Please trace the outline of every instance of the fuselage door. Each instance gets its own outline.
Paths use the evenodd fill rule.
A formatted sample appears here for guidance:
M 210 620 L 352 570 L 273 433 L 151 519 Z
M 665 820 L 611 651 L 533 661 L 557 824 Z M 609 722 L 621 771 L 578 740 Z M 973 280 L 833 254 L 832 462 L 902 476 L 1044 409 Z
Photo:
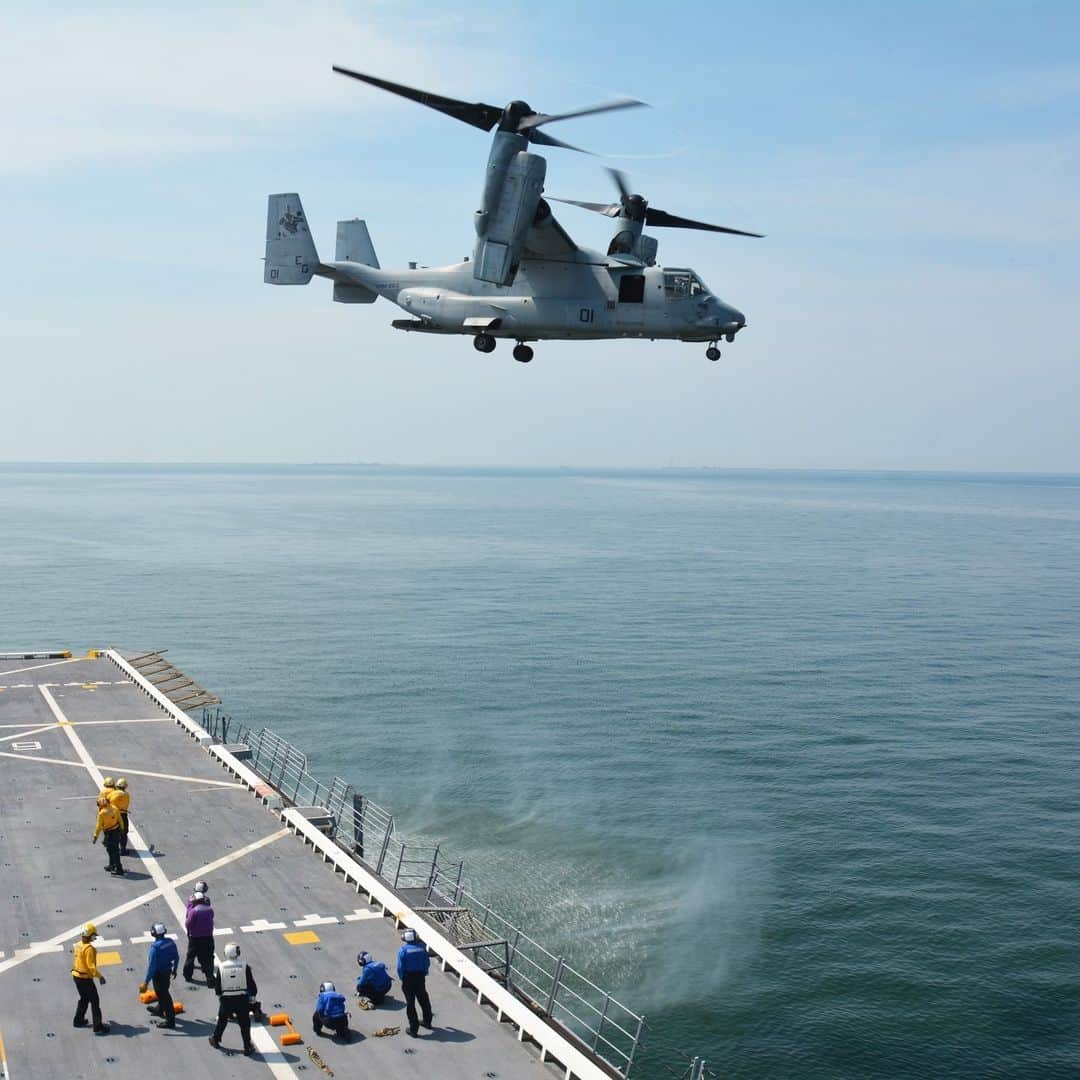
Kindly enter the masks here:
M 644 321 L 645 307 L 645 276 L 640 274 L 624 273 L 619 277 L 619 288 L 616 314 L 618 327 L 641 327 Z

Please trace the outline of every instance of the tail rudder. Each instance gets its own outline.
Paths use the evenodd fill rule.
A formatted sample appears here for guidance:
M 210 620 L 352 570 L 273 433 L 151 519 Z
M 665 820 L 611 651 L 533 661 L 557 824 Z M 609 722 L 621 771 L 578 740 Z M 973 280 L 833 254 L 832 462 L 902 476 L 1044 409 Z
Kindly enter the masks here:
M 319 265 L 317 253 L 299 195 L 295 193 L 269 195 L 268 204 L 264 282 L 279 285 L 302 285 L 308 283 Z

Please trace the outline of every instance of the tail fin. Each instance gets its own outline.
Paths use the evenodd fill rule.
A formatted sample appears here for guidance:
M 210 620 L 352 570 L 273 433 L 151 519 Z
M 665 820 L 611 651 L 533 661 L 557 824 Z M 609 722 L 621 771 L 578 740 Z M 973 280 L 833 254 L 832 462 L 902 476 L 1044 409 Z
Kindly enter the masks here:
M 298 193 L 269 195 L 268 204 L 264 282 L 279 285 L 295 285 L 308 283 L 319 264 L 316 249 L 309 230 L 307 221 Z
M 337 227 L 336 250 L 335 260 L 361 263 L 377 269 L 380 267 L 365 221 L 355 218 L 351 220 L 339 221 Z

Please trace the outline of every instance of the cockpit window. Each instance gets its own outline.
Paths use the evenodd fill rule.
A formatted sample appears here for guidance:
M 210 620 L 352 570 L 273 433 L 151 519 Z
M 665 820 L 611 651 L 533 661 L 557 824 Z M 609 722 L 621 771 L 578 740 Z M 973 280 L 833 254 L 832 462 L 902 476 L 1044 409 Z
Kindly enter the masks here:
M 670 271 L 664 273 L 664 286 L 665 296 L 670 300 L 680 300 L 688 297 L 693 298 L 701 298 L 710 294 L 704 283 L 696 275 L 688 271 Z
M 685 273 L 664 273 L 664 289 L 667 299 L 676 300 L 685 298 L 689 293 L 691 277 Z

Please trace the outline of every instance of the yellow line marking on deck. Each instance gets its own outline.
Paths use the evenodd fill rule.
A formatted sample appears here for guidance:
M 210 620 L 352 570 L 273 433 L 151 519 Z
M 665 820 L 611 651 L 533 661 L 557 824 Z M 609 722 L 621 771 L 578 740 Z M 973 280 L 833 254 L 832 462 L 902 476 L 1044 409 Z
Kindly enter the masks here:
M 154 856 L 149 851 L 136 827 L 133 823 L 129 831 L 129 836 L 139 857 L 157 885 L 162 898 L 168 905 L 179 925 L 184 925 L 186 908 L 177 891 Z M 296 1080 L 296 1075 L 265 1028 L 256 1028 L 251 1031 L 252 1040 L 273 1076 L 280 1078 L 290 1077 Z M 105 777 L 70 724 L 64 730 L 75 751 L 100 790 Z M 57 720 L 63 719 L 63 714 L 55 700 L 45 687 L 38 687 Z
M 120 953 L 115 951 L 98 953 L 96 962 L 99 967 L 104 966 L 118 965 L 122 963 L 122 958 Z
M 10 1080 L 11 1076 L 9 1068 L 5 1045 L 2 1036 L 2 1032 L 0 1032 L 0 1067 L 4 1080 Z
M 100 768 L 127 776 L 141 776 L 178 781 L 221 788 L 245 789 L 247 785 L 234 781 L 218 781 L 206 778 L 167 774 L 135 769 L 126 766 L 104 765 Z M 76 768 L 91 768 L 83 763 L 63 759 L 59 759 L 27 754 L 0 752 L 0 756 L 17 760 L 69 766 Z M 55 725 L 66 732 L 75 727 L 70 722 Z
M 285 933 L 283 937 L 291 945 L 313 944 L 320 941 L 319 937 L 314 931 L 306 930 Z

